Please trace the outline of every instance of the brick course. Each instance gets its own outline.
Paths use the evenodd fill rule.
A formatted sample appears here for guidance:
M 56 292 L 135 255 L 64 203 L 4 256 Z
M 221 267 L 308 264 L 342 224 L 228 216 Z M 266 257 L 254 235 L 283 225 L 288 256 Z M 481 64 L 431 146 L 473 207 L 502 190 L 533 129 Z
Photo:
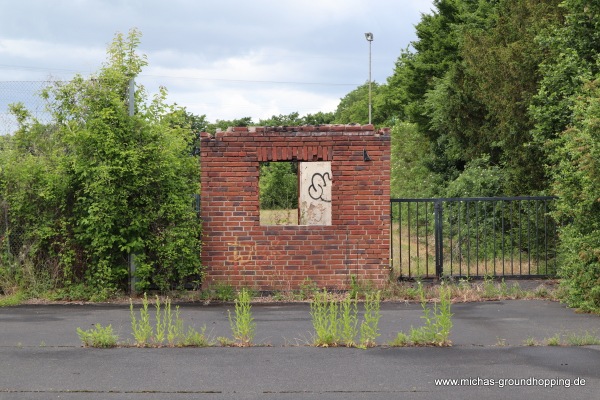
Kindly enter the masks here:
M 206 283 L 221 282 L 237 287 L 251 287 L 261 290 L 282 290 L 298 288 L 307 277 L 322 287 L 333 289 L 348 289 L 351 275 L 357 275 L 360 280 L 371 280 L 375 286 L 382 286 L 389 277 L 390 217 L 389 212 L 390 184 L 390 137 L 388 129 L 374 130 L 373 125 L 323 125 L 291 127 L 234 127 L 213 136 L 203 132 L 201 142 L 201 215 L 203 222 L 203 241 L 202 260 L 206 270 Z M 259 220 L 259 163 L 264 161 L 331 161 L 332 177 L 332 226 L 261 226 Z M 372 161 L 364 162 L 363 150 L 367 151 Z

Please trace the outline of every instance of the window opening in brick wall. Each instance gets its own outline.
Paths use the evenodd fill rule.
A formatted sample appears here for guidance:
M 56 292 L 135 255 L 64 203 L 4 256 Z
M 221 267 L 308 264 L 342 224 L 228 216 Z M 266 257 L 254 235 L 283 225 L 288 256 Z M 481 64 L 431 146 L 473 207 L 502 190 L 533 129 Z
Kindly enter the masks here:
M 331 225 L 332 221 L 331 213 L 332 189 L 332 181 L 331 162 L 264 162 L 260 164 L 259 184 L 260 214 L 260 225 Z
M 298 162 L 262 162 L 259 167 L 259 191 L 260 213 L 260 225 L 298 225 Z

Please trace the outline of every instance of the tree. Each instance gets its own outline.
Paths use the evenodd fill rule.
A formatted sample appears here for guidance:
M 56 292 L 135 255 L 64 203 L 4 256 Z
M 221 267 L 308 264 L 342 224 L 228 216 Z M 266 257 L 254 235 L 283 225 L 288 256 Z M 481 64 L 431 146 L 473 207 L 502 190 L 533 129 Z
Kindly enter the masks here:
M 465 166 L 467 159 L 464 153 L 472 144 L 468 132 L 472 132 L 482 127 L 481 109 L 473 100 L 471 87 L 462 87 L 469 78 L 465 71 L 460 54 L 460 29 L 469 18 L 473 19 L 478 6 L 488 2 L 475 2 L 464 0 L 435 0 L 434 4 L 435 10 L 432 14 L 425 14 L 416 26 L 417 40 L 411 43 L 412 49 L 403 50 L 396 63 L 394 73 L 387 79 L 387 83 L 382 90 L 383 101 L 378 100 L 378 107 L 388 122 L 404 121 L 414 123 L 423 141 L 430 143 L 429 156 L 424 161 L 431 172 L 443 179 L 442 183 L 455 179 Z
M 492 170 L 500 167 L 504 175 L 502 192 L 506 194 L 528 194 L 547 190 L 548 186 L 544 169 L 544 156 L 532 133 L 534 125 L 529 109 L 542 77 L 539 64 L 545 60 L 546 53 L 536 38 L 560 23 L 563 13 L 558 6 L 559 1 L 524 0 L 471 1 L 463 0 L 442 0 L 433 2 L 436 7 L 434 14 L 424 16 L 416 27 L 418 40 L 412 43 L 414 51 L 406 50 L 402 52 L 384 90 L 386 94 L 385 107 L 387 115 L 399 117 L 415 123 L 421 133 L 431 144 L 428 166 L 435 173 L 442 177 L 446 185 L 459 176 L 469 163 L 485 160 Z
M 542 79 L 539 64 L 544 61 L 545 54 L 536 38 L 542 33 L 561 22 L 562 11 L 558 6 L 560 0 L 501 0 L 488 17 L 489 23 L 470 23 L 463 28 L 460 52 L 467 78 L 461 86 L 468 88 L 474 108 L 480 108 L 480 125 L 467 134 L 471 148 L 476 146 L 478 154 L 466 154 L 467 162 L 484 154 L 489 155 L 491 165 L 501 165 L 507 177 L 503 191 L 508 194 L 527 194 L 547 190 L 548 184 L 543 166 L 545 162 L 541 148 L 534 143 L 532 132 L 534 125 L 529 113 L 529 107 Z
M 369 106 L 369 83 L 367 82 L 348 93 L 345 97 L 341 99 L 334 114 L 334 122 L 338 124 L 348 124 L 353 123 L 364 124 L 368 124 Z M 377 107 L 372 107 L 372 122 L 377 125 L 383 123 L 384 119 L 383 115 L 379 113 Z M 374 105 L 379 92 L 380 85 L 373 81 L 371 86 L 372 96 L 372 103 Z
M 600 4 L 582 0 L 566 0 L 560 4 L 565 14 L 563 23 L 545 32 L 539 36 L 538 40 L 546 56 L 540 66 L 543 77 L 532 103 L 530 110 L 535 122 L 535 139 L 542 145 L 547 141 L 555 138 L 557 134 L 563 131 L 572 123 L 573 109 L 578 92 L 583 86 L 584 82 L 593 78 L 600 68 L 597 62 L 597 58 L 600 51 L 600 20 L 598 16 L 600 12 Z
M 307 114 L 301 117 L 298 112 L 293 112 L 287 115 L 281 114 L 277 116 L 273 115 L 270 119 L 260 119 L 258 125 L 261 126 L 290 126 L 313 125 L 329 124 L 333 122 L 334 118 L 334 114 L 330 112 L 328 113 L 320 112 L 313 114 Z
M 215 133 L 217 129 L 224 131 L 229 127 L 245 127 L 255 125 L 251 117 L 243 117 L 243 118 L 231 120 L 218 120 L 214 123 L 206 125 L 206 131 L 211 133 Z
M 391 128 L 391 194 L 393 198 L 406 197 L 432 197 L 435 193 L 435 187 L 439 182 L 439 178 L 427 168 L 427 160 L 430 156 L 429 152 L 430 146 L 427 140 L 420 135 L 415 124 L 402 122 L 398 122 Z
M 563 279 L 562 284 L 566 289 L 566 300 L 570 306 L 596 312 L 600 310 L 600 205 L 599 199 L 600 183 L 600 74 L 593 80 L 585 83 L 580 95 L 573 103 L 573 126 L 567 129 L 550 142 L 553 185 L 554 193 L 559 196 L 557 209 L 554 216 L 565 223 L 560 230 L 561 236 L 560 250 L 561 262 L 559 273 Z
M 543 77 L 531 109 L 536 124 L 534 133 L 537 140 L 547 153 L 547 171 L 551 179 L 553 193 L 558 196 L 555 216 L 564 223 L 560 229 L 560 248 L 561 262 L 559 270 L 566 293 L 568 305 L 597 313 L 600 309 L 600 258 L 598 250 L 600 246 L 600 204 L 598 200 L 600 168 L 600 130 L 598 123 L 600 116 L 600 66 L 597 61 L 600 53 L 600 3 L 580 0 L 565 0 L 561 5 L 565 12 L 564 23 L 540 36 L 539 41 L 548 55 L 541 66 Z
M 287 115 L 281 114 L 277 116 L 273 115 L 270 119 L 263 119 L 259 120 L 258 125 L 261 126 L 294 126 L 303 125 L 304 123 L 303 119 L 300 117 L 298 112 L 293 112 Z
M 306 114 L 303 119 L 304 124 L 311 125 L 317 125 L 330 124 L 334 123 L 334 112 L 321 112 L 321 111 L 314 114 Z

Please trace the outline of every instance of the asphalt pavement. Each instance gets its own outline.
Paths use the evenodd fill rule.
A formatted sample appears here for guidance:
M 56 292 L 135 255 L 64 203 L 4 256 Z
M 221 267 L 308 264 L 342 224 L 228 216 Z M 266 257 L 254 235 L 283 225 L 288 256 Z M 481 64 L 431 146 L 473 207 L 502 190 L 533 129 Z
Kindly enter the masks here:
M 381 309 L 379 346 L 368 350 L 310 347 L 313 335 L 309 304 L 255 304 L 252 309 L 256 324 L 255 346 L 248 348 L 131 348 L 97 349 L 83 348 L 76 332 L 77 328 L 87 329 L 98 323 L 105 325 L 111 324 L 123 343 L 132 341 L 129 307 L 125 305 L 32 305 L 0 308 L 0 399 L 313 399 L 478 399 L 499 398 L 556 399 L 573 398 L 598 400 L 600 391 L 600 346 L 527 346 L 526 342 L 545 343 L 545 339 L 558 335 L 565 343 L 568 336 L 600 335 L 600 316 L 579 314 L 559 303 L 541 300 L 513 300 L 453 304 L 452 309 L 454 325 L 451 336 L 453 346 L 448 348 L 391 348 L 385 345 L 399 332 L 423 325 L 421 305 L 412 303 L 383 303 Z M 207 335 L 232 337 L 227 313 L 234 310 L 232 304 L 215 305 L 181 304 L 181 316 L 185 324 L 200 329 L 205 326 Z

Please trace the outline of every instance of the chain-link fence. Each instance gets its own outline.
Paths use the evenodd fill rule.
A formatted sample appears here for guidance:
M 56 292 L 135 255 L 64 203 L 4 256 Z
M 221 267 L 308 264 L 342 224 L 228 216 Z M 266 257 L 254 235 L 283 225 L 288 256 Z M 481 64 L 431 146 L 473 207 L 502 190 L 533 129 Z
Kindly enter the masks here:
M 41 96 L 42 90 L 53 83 L 50 81 L 0 81 L 0 136 L 9 135 L 15 132 L 18 128 L 18 123 L 16 117 L 10 113 L 9 108 L 10 104 L 22 103 L 32 116 L 41 122 L 49 122 L 51 118 L 51 114 L 46 107 L 46 101 Z M 23 250 L 25 243 L 24 237 L 25 233 L 23 227 L 12 223 L 9 218 L 10 212 L 8 205 L 5 200 L 0 197 L 0 250 L 13 257 L 18 257 Z
M 46 102 L 40 95 L 42 90 L 52 82 L 46 81 L 0 81 L 0 136 L 9 135 L 15 132 L 18 128 L 18 123 L 16 117 L 9 112 L 9 104 L 22 103 L 31 114 L 35 118 L 43 122 L 49 121 L 51 116 L 46 107 Z M 8 205 L 4 199 L 0 198 L 0 251 L 5 252 L 4 256 L 18 257 L 24 245 L 24 232 L 22 226 L 13 226 L 10 222 Z
M 13 133 L 19 127 L 16 118 L 9 111 L 9 105 L 16 103 L 23 103 L 32 116 L 42 122 L 46 122 L 50 120 L 51 116 L 47 109 L 45 100 L 41 98 L 40 94 L 43 89 L 52 83 L 48 81 L 0 81 L 0 135 L 5 135 Z
M 0 260 L 4 256 L 8 256 L 9 258 L 18 257 L 24 245 L 24 229 L 20 226 L 11 224 L 9 217 L 9 213 L 8 204 L 4 201 L 0 199 L 0 250 L 6 254 L 0 255 Z

